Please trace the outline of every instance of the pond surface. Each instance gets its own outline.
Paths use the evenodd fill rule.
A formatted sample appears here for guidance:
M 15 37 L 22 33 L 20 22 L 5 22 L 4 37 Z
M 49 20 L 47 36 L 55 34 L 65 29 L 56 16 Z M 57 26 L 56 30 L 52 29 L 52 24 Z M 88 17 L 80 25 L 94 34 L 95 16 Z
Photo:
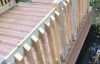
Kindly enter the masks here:
M 100 58 L 98 62 L 94 63 L 95 60 L 94 56 L 95 58 L 97 50 L 100 48 L 100 34 L 98 30 L 98 27 L 92 26 L 88 34 L 85 42 L 80 53 L 78 58 L 76 64 L 100 64 Z

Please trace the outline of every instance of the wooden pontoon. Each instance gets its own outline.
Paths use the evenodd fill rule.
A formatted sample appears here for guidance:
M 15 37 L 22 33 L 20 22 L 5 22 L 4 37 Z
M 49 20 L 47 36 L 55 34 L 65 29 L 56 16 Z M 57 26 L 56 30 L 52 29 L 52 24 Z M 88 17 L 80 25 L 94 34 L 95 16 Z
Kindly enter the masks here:
M 15 1 L 16 0 L 0 0 L 0 48 L 0 63 L 3 64 L 74 64 L 77 58 L 83 44 L 85 40 L 87 34 L 91 25 L 92 11 L 89 6 L 89 2 L 86 0 L 54 0 L 56 1 L 50 0 L 33 0 L 30 2 L 24 3 L 21 2 L 16 4 Z

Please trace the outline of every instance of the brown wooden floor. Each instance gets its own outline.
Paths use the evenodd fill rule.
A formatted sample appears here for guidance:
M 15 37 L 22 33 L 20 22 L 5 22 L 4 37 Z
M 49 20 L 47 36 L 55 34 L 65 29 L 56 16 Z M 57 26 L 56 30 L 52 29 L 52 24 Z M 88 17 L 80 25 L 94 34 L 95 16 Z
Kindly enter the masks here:
M 40 2 L 45 3 L 51 3 L 55 0 L 32 0 L 32 2 L 35 2 L 42 3 Z
M 1 14 L 0 17 L 0 58 L 4 58 L 5 56 L 9 54 L 9 52 L 11 52 L 24 37 L 38 24 L 40 20 L 44 18 L 42 17 L 45 17 L 48 13 L 49 12 L 50 12 L 52 8 L 51 4 L 35 3 L 26 3 L 28 4 L 23 3 L 19 3 L 19 4 L 10 10 L 5 13 Z

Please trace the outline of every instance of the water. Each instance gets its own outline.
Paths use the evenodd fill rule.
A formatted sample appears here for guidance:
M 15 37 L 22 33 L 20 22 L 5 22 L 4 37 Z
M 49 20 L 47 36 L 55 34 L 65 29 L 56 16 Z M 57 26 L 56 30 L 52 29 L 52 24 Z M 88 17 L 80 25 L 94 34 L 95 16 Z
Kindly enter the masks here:
M 97 50 L 98 50 L 99 47 L 100 49 L 100 34 L 98 28 L 99 27 L 93 26 L 92 26 L 88 34 L 85 42 L 80 53 L 78 58 L 76 62 L 76 64 L 100 64 L 100 58 L 98 62 L 94 63 Z

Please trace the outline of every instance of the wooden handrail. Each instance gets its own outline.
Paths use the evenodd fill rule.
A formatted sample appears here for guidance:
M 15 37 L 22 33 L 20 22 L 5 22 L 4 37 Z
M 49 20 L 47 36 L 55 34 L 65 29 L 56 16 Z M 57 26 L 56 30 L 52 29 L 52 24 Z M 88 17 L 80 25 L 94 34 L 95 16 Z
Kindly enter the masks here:
M 73 41 L 75 41 L 77 39 L 78 35 L 78 31 L 79 31 L 81 26 L 80 24 L 84 23 L 81 20 L 84 18 L 85 14 L 88 14 L 88 8 L 87 6 L 89 4 L 85 5 L 86 6 L 79 4 L 82 2 L 77 1 L 79 0 L 73 2 L 73 0 L 62 0 L 64 1 L 59 0 L 54 2 L 54 7 L 42 21 L 40 21 L 40 23 L 28 34 L 29 35 L 25 37 L 18 45 L 4 60 L 2 63 L 11 64 L 25 64 L 23 63 L 28 62 L 30 64 L 36 64 L 34 63 L 43 64 L 60 64 L 64 61 L 66 56 L 69 54 L 69 50 L 71 47 L 73 43 Z M 85 2 L 83 3 L 87 3 L 87 0 L 81 0 Z M 84 6 L 83 10 L 84 11 L 81 11 L 81 7 L 82 7 Z M 27 60 L 24 59 L 26 58 Z

